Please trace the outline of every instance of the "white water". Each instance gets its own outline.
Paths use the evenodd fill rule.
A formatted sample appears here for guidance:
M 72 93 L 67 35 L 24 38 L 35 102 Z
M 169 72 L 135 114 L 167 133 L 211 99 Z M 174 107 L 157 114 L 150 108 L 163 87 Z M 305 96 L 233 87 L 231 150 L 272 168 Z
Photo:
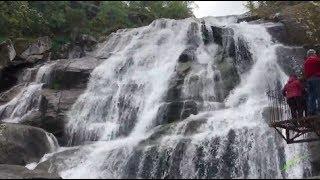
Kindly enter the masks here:
M 189 25 L 188 21 L 180 21 L 169 20 L 155 22 L 149 26 L 120 32 L 113 35 L 105 46 L 98 50 L 97 56 L 103 56 L 103 54 L 111 53 L 112 55 L 103 63 L 92 72 L 90 81 L 87 90 L 78 100 L 74 105 L 69 115 L 69 122 L 67 126 L 70 134 L 79 133 L 78 138 L 82 140 L 86 140 L 91 139 L 93 134 L 100 140 L 111 140 L 122 134 L 121 129 L 122 128 L 126 131 L 132 131 L 133 136 L 143 136 L 150 126 L 155 115 L 159 107 L 161 98 L 167 88 L 169 79 L 173 72 L 176 61 L 181 53 L 185 48 L 185 38 Z M 128 127 L 122 127 L 125 123 L 130 120 L 135 124 L 134 129 L 129 123 Z M 121 37 L 115 46 L 113 42 Z M 122 68 L 124 72 L 118 73 Z M 158 28 L 161 26 L 167 26 L 164 28 Z M 119 108 L 119 103 L 123 104 Z M 112 52 L 108 52 L 111 48 Z
M 136 173 L 133 177 L 165 178 L 170 176 L 186 178 L 221 178 L 225 177 L 240 178 L 301 178 L 303 174 L 303 168 L 309 168 L 307 163 L 297 165 L 285 172 L 281 172 L 281 157 L 287 160 L 306 151 L 306 147 L 299 145 L 286 145 L 267 125 L 262 117 L 263 108 L 267 107 L 268 103 L 265 93 L 268 83 L 278 80 L 284 83 L 287 78 L 277 63 L 275 50 L 280 44 L 271 43 L 271 38 L 264 27 L 260 25 L 250 25 L 246 23 L 235 24 L 229 19 L 225 21 L 210 18 L 206 19 L 207 25 L 225 25 L 233 29 L 235 42 L 240 38 L 244 39 L 248 46 L 254 63 L 250 70 L 240 75 L 240 83 L 223 102 L 210 101 L 210 97 L 217 96 L 223 93 L 222 81 L 215 82 L 210 79 L 216 74 L 220 74 L 219 70 L 214 68 L 217 58 L 218 48 L 216 44 L 205 46 L 201 42 L 195 53 L 199 66 L 193 66 L 183 85 L 183 97 L 188 98 L 196 97 L 195 93 L 199 94 L 204 100 L 200 113 L 167 128 L 171 133 L 166 133 L 153 145 L 142 146 L 140 142 L 156 132 L 159 127 L 153 127 L 157 112 L 166 93 L 179 56 L 187 47 L 188 31 L 192 22 L 196 22 L 200 28 L 200 22 L 194 19 L 178 20 L 157 20 L 148 26 L 129 30 L 121 30 L 111 35 L 108 40 L 97 49 L 96 56 L 107 59 L 93 71 L 86 91 L 79 98 L 69 113 L 68 119 L 67 132 L 70 136 L 70 144 L 82 144 L 78 152 L 65 157 L 65 162 L 56 162 L 60 175 L 64 178 L 118 178 L 129 177 L 130 168 Z M 187 131 L 188 123 L 193 120 L 198 121 L 203 118 L 208 119 L 199 129 L 197 133 L 190 135 L 182 135 Z M 200 84 L 190 84 L 191 79 L 196 76 L 200 77 Z M 61 148 L 57 153 L 47 155 L 42 162 L 66 150 Z M 134 160 L 135 154 L 140 147 L 141 153 L 138 160 Z M 163 157 L 167 159 L 168 167 L 162 167 Z M 91 140 L 101 140 L 89 145 L 82 145 Z M 181 151 L 177 151 L 183 141 L 187 141 Z M 201 39 L 200 31 L 197 31 L 197 40 Z M 153 151 L 154 147 L 157 152 L 152 156 Z M 198 156 L 200 147 L 202 155 Z M 177 152 L 183 153 L 178 157 Z
M 54 63 L 50 63 L 44 65 L 39 68 L 29 68 L 24 71 L 19 78 L 19 82 L 22 87 L 18 94 L 11 100 L 5 104 L 0 106 L 0 120 L 4 122 L 17 123 L 21 122 L 22 120 L 33 112 L 37 111 L 39 109 L 39 105 L 41 97 L 41 92 L 43 84 L 48 83 L 52 67 L 53 67 Z M 34 81 L 33 74 L 36 70 L 36 76 Z
M 0 106 L 0 119 L 2 122 L 15 123 L 19 123 L 24 120 L 27 116 L 38 110 L 39 110 L 39 105 L 41 97 L 41 92 L 43 85 L 49 82 L 50 75 L 52 68 L 55 63 L 48 63 L 40 67 L 28 68 L 22 72 L 18 82 L 20 87 L 21 84 L 21 89 L 17 95 L 10 101 Z M 50 133 L 46 132 L 46 136 L 49 144 L 49 153 L 57 151 L 59 147 L 58 142 L 54 135 Z M 37 166 L 38 162 L 34 162 L 26 165 L 25 167 L 29 169 L 33 169 Z M 33 73 L 35 75 L 35 79 L 34 77 Z

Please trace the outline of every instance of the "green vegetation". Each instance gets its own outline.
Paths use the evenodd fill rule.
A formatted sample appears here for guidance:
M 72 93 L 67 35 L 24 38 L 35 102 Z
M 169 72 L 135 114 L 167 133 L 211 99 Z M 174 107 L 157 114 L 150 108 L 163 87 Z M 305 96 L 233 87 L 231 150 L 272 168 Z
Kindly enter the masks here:
M 294 41 L 298 43 L 305 44 L 315 44 L 320 43 L 320 20 L 319 16 L 320 10 L 320 2 L 316 1 L 247 1 L 246 6 L 252 14 L 264 19 L 271 19 L 274 14 L 278 13 L 285 18 L 290 21 L 286 25 L 290 24 L 292 26 L 288 26 L 288 33 L 292 35 L 291 37 L 295 39 Z M 298 28 L 297 30 L 294 28 Z
M 259 17 L 267 19 L 271 15 L 281 11 L 282 10 L 286 7 L 295 5 L 301 3 L 301 1 L 248 1 L 246 4 L 246 6 L 250 11 L 252 13 L 255 15 L 259 16 Z
M 158 18 L 168 18 L 179 19 L 193 16 L 191 7 L 192 1 L 0 1 L 0 26 L 5 28 L 0 28 L 0 40 L 8 38 L 31 37 L 37 37 L 47 35 L 52 38 L 56 46 L 64 42 L 68 42 L 75 39 L 80 33 L 84 33 L 96 36 L 106 35 L 121 28 L 131 28 L 146 25 Z
M 281 171 L 287 171 L 300 163 L 304 160 L 306 160 L 310 155 L 307 154 L 303 156 L 295 156 L 294 158 L 287 161 L 282 168 Z

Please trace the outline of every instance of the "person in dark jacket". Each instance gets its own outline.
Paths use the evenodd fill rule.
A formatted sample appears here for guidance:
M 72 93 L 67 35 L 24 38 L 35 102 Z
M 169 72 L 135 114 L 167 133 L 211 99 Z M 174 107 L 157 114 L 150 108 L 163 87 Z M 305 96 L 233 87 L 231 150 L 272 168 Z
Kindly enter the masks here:
M 320 109 L 320 61 L 319 57 L 316 56 L 316 51 L 312 49 L 309 49 L 307 53 L 307 57 L 304 64 L 304 73 L 306 80 L 307 89 L 308 95 L 307 101 L 308 115 L 316 115 L 317 111 L 318 113 Z
M 298 79 L 296 75 L 291 75 L 287 83 L 284 87 L 283 90 L 283 94 L 286 98 L 291 111 L 292 119 L 295 119 L 303 117 L 303 106 L 302 108 L 303 102 L 303 86 L 299 79 Z

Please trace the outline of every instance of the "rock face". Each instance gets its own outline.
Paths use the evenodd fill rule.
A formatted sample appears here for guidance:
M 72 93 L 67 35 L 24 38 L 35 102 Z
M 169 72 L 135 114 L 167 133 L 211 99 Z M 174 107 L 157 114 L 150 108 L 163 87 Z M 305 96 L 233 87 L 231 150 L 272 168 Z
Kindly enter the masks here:
M 306 57 L 306 49 L 305 49 L 301 47 L 291 47 L 281 46 L 277 48 L 276 51 L 278 62 L 281 67 L 287 75 L 294 73 L 298 75 L 301 75 L 302 73 L 303 66 L 305 55 Z
M 65 124 L 66 114 L 73 104 L 82 93 L 83 91 L 82 89 L 60 90 L 55 90 L 46 88 L 42 90 L 39 111 L 32 113 L 23 120 L 22 124 L 38 127 L 42 128 L 51 133 L 55 135 L 61 144 L 63 144 L 63 140 L 62 138 L 64 134 L 64 130 Z
M 59 60 L 52 66 L 50 75 L 48 77 L 47 82 L 45 86 L 47 88 L 43 88 L 41 92 L 41 98 L 39 107 L 39 111 L 32 113 L 24 119 L 22 123 L 42 128 L 49 132 L 54 134 L 58 139 L 60 144 L 64 144 L 63 138 L 64 134 L 64 129 L 66 114 L 78 98 L 83 92 L 86 87 L 87 82 L 92 71 L 100 62 L 94 58 L 79 58 L 81 59 Z
M 212 31 L 213 35 L 213 41 L 220 45 L 218 55 L 216 61 L 215 68 L 213 69 L 218 69 L 220 72 L 219 76 L 218 74 L 213 78 L 217 81 L 222 81 L 224 91 L 220 98 L 221 102 L 229 93 L 240 81 L 240 76 L 238 75 L 251 68 L 252 64 L 253 64 L 251 54 L 248 50 L 247 44 L 241 39 L 237 39 L 237 43 L 235 42 L 233 29 L 222 27 L 211 26 Z
M 8 41 L 5 41 L 1 43 L 0 44 L 0 66 L 4 67 L 7 66 L 8 63 L 14 60 L 15 56 L 16 56 L 16 52 L 14 48 L 13 44 L 11 40 L 6 40 Z
M 21 92 L 23 86 L 24 85 L 20 84 L 15 86 L 14 87 L 7 91 L 2 93 L 0 93 L 0 106 L 8 102 L 14 98 L 19 92 Z
M 53 139 L 51 139 L 47 133 L 41 129 L 29 126 L 14 124 L 4 123 L 0 125 L 1 130 L 0 139 L 0 164 L 23 165 L 33 162 L 39 161 L 40 158 L 45 154 L 53 150 L 55 144 Z
M 75 43 L 72 47 L 69 52 L 68 58 L 80 58 L 85 56 L 87 51 L 92 51 L 94 47 L 97 43 L 98 41 L 92 36 L 85 34 L 81 34 L 76 38 L 76 42 Z
M 58 60 L 54 67 L 52 71 L 52 75 L 51 80 L 48 85 L 49 88 L 54 89 L 62 89 L 81 88 L 85 88 L 91 72 L 99 63 L 98 59 L 87 57 L 83 58 L 64 60 Z
M 288 36 L 287 30 L 284 24 L 279 22 L 280 23 L 272 23 L 268 22 L 270 23 L 264 23 L 264 25 L 267 29 L 267 30 L 271 35 L 273 39 L 273 41 L 279 42 L 285 44 L 290 44 L 290 38 Z
M 166 95 L 165 100 L 163 104 L 159 109 L 156 120 L 156 125 L 171 123 L 176 121 L 180 121 L 188 117 L 192 114 L 197 114 L 198 112 L 197 104 L 193 100 L 187 101 L 182 97 L 182 90 L 184 82 L 186 77 L 189 73 L 192 67 L 192 65 L 196 63 L 195 54 L 196 47 L 199 45 L 199 41 L 196 37 L 196 33 L 200 30 L 196 23 L 191 25 L 188 32 L 188 41 L 189 47 L 184 50 L 179 57 L 177 66 L 175 68 L 175 72 L 169 85 L 169 88 Z
M 45 161 L 39 163 L 36 168 L 35 170 L 43 171 L 51 173 L 57 173 L 62 171 L 65 167 L 69 167 L 71 165 L 75 162 L 82 161 L 82 158 L 84 158 L 86 153 L 89 153 L 89 151 L 83 150 L 86 148 L 79 148 L 81 147 L 73 148 L 75 147 L 68 149 L 65 150 L 52 155 L 53 156 L 48 157 Z M 68 163 L 68 162 L 72 162 L 73 163 Z M 82 151 L 87 151 L 85 152 Z
M 39 170 L 29 170 L 23 166 L 11 165 L 4 164 L 0 164 L 0 179 L 63 179 L 56 174 L 51 174 L 47 172 Z
M 20 56 L 28 62 L 33 62 L 37 60 L 43 59 L 45 56 L 44 52 L 45 53 L 49 50 L 51 49 L 52 43 L 49 37 L 45 36 L 46 37 L 41 37 L 37 39 L 37 41 L 29 46 Z

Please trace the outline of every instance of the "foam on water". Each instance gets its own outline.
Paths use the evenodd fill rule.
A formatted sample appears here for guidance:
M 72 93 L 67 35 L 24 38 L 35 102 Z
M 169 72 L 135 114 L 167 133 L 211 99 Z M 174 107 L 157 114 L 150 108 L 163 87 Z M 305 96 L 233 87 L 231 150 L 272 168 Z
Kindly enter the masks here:
M 183 82 L 182 97 L 186 99 L 201 96 L 200 112 L 180 122 L 154 127 L 154 123 L 158 111 L 165 96 L 180 55 L 188 46 L 187 42 L 193 22 L 198 27 L 202 26 L 199 19 L 172 20 L 160 19 L 145 27 L 118 31 L 109 36 L 107 41 L 101 44 L 95 52 L 96 56 L 106 60 L 92 72 L 88 87 L 73 106 L 68 115 L 67 133 L 70 137 L 69 145 L 78 144 L 79 151 L 65 158 L 72 163 L 62 163 L 56 164 L 60 174 L 63 178 L 168 178 L 172 177 L 193 178 L 298 178 L 303 176 L 304 170 L 310 168 L 308 163 L 299 164 L 287 172 L 281 171 L 281 167 L 285 161 L 302 152 L 307 151 L 305 146 L 299 145 L 286 145 L 267 125 L 261 114 L 268 103 L 265 92 L 270 82 L 279 81 L 283 84 L 287 78 L 277 63 L 276 48 L 281 45 L 271 41 L 271 37 L 263 26 L 244 23 L 236 24 L 232 16 L 226 20 L 213 18 L 205 18 L 207 26 L 224 26 L 233 30 L 233 38 L 236 45 L 242 39 L 247 45 L 247 50 L 251 53 L 253 64 L 247 71 L 240 73 L 240 84 L 235 87 L 225 99 L 220 70 L 216 66 L 217 55 L 220 51 L 218 44 L 210 44 L 206 47 L 202 42 L 197 47 L 195 55 L 198 65 L 194 66 Z M 187 134 L 190 123 L 201 121 L 201 124 L 194 134 Z M 162 133 L 160 138 L 150 139 L 154 133 L 161 132 L 163 126 L 169 133 Z M 199 78 L 199 84 L 192 84 L 192 78 Z M 45 159 L 49 159 L 62 151 L 48 155 Z M 197 40 L 201 39 L 201 32 L 197 30 Z M 214 76 L 218 76 L 219 81 L 212 81 Z M 97 141 L 87 146 L 86 141 Z M 212 97 L 217 98 L 213 102 Z

